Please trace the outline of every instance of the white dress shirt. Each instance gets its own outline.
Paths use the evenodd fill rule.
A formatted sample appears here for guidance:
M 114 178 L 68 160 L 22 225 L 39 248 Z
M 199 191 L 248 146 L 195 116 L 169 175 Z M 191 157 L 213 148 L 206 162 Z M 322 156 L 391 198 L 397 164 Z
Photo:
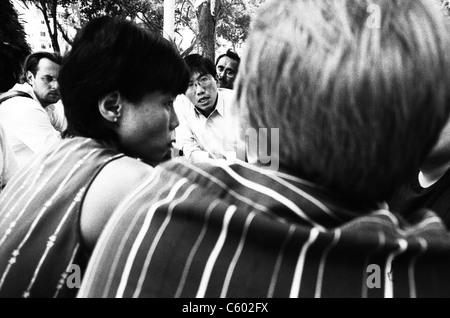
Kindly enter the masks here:
M 4 128 L 6 140 L 11 147 L 18 161 L 19 167 L 24 166 L 35 154 L 61 140 L 60 132 L 52 125 L 52 121 L 48 112 L 57 116 L 61 114 L 54 112 L 56 105 L 47 110 L 42 107 L 34 93 L 30 84 L 24 84 L 16 84 L 12 89 L 26 92 L 31 95 L 33 99 L 26 97 L 14 97 L 7 100 L 0 104 L 0 125 Z M 59 121 L 55 118 L 53 118 L 54 123 Z
M 61 133 L 67 128 L 67 122 L 66 118 L 64 114 L 64 110 L 63 105 L 61 100 L 60 99 L 57 103 L 48 105 L 45 109 L 50 119 L 52 125 L 55 129 Z
M 7 144 L 4 130 L 0 124 L 0 191 L 9 181 L 12 176 L 18 168 L 18 164 L 14 154 L 8 143 Z
M 218 88 L 218 99 L 215 110 L 206 118 L 202 113 L 197 110 L 192 102 L 183 94 L 177 96 L 174 105 L 180 124 L 175 130 L 176 136 L 176 146 L 182 150 L 185 156 L 195 162 L 204 162 L 213 159 L 233 159 L 237 157 L 239 147 L 243 144 L 237 136 L 237 126 L 235 108 L 234 91 L 227 89 Z M 238 158 L 243 160 L 244 158 Z

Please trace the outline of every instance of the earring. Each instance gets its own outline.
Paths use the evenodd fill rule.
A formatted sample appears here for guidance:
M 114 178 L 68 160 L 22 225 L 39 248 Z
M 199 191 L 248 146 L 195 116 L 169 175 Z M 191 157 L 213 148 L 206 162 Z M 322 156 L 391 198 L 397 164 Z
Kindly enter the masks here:
M 113 121 L 116 122 L 118 121 L 118 117 L 114 117 Z

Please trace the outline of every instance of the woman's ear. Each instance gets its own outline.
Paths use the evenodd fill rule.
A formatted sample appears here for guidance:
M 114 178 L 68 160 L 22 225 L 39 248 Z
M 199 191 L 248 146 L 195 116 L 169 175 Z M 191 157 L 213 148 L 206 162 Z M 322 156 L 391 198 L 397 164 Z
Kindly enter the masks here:
M 117 91 L 109 93 L 99 99 L 98 103 L 98 107 L 101 114 L 105 119 L 111 122 L 117 122 L 121 116 L 122 108 L 122 101 L 121 94 Z

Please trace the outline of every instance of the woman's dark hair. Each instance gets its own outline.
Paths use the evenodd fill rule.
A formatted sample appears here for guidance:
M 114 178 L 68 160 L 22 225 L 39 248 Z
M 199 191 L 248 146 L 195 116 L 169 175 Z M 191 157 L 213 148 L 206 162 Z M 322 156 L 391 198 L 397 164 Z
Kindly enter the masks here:
M 93 138 L 105 141 L 117 140 L 116 134 L 101 115 L 98 108 L 98 101 L 107 94 L 117 90 L 126 99 L 133 103 L 139 102 L 146 94 L 158 91 L 177 95 L 185 92 L 188 86 L 189 78 L 189 72 L 183 60 L 175 46 L 158 33 L 153 33 L 138 26 L 130 21 L 104 16 L 92 20 L 77 34 L 70 52 L 64 57 L 58 80 L 60 85 L 61 96 L 67 118 L 68 126 L 63 135 L 65 137 L 80 136 Z

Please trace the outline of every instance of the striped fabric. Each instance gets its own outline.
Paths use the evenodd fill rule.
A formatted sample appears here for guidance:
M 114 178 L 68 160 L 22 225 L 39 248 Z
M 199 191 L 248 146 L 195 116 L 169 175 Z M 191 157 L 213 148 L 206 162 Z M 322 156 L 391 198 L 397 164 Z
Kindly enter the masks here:
M 195 165 L 177 159 L 158 166 L 150 178 L 125 199 L 108 224 L 92 256 L 78 297 L 108 297 L 231 298 L 364 297 L 450 297 L 450 237 L 440 219 L 428 211 L 418 211 L 415 223 L 409 225 L 388 211 L 353 205 L 322 188 L 286 174 L 266 172 L 244 163 L 217 166 Z
M 48 151 L 41 154 L 11 180 L 0 196 L 0 297 L 74 297 L 80 285 L 76 289 L 77 279 L 81 282 L 81 277 L 72 276 L 82 274 L 87 262 L 85 251 L 81 241 L 79 225 L 80 208 L 87 189 L 97 173 L 109 162 L 122 156 L 103 147 L 92 139 L 79 138 L 64 140 Z

